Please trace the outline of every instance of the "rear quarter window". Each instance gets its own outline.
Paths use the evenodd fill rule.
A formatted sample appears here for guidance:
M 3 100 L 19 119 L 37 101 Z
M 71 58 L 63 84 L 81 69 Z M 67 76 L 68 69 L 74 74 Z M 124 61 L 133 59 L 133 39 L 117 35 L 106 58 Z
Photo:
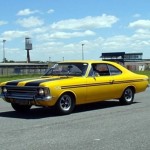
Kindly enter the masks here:
M 112 75 L 118 75 L 122 73 L 119 69 L 114 66 L 110 65 L 108 65 L 109 71 L 111 76 Z

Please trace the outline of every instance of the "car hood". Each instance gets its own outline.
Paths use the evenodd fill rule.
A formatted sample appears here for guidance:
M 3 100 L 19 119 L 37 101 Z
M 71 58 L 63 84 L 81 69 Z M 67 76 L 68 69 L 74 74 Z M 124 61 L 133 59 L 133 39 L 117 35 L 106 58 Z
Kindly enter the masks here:
M 1 82 L 2 87 L 3 85 L 16 86 L 40 86 L 40 84 L 50 83 L 51 82 L 56 81 L 60 82 L 58 81 L 63 80 L 67 79 L 67 80 L 71 78 L 74 78 L 72 77 L 67 77 L 61 76 L 63 77 L 42 77 L 34 79 L 35 78 L 29 79 L 27 79 L 15 80 L 2 83 Z

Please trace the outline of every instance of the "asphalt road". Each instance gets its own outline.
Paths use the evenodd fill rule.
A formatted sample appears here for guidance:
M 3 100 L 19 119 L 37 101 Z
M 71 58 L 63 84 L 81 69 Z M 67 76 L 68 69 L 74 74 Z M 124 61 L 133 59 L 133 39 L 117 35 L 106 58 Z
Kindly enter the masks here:
M 32 108 L 31 113 L 23 114 L 18 114 L 11 108 L 10 104 L 5 102 L 0 99 L 0 150 L 150 150 L 150 87 L 144 93 L 140 93 L 135 96 L 135 101 L 132 105 L 124 106 L 120 106 L 117 101 L 112 101 L 102 102 L 90 105 L 86 105 L 75 108 L 77 109 L 71 115 L 63 116 L 56 116 L 53 110 L 45 108 Z

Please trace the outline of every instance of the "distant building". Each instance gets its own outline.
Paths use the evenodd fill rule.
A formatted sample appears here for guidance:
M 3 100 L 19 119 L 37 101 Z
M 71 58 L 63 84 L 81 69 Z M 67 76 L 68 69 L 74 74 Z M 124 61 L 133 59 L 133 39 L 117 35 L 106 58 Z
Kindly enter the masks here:
M 101 53 L 103 54 L 99 57 L 103 59 L 101 60 L 111 61 L 120 62 L 118 63 L 123 63 L 124 64 L 126 62 L 137 62 L 142 61 L 142 59 L 143 53 L 132 53 L 118 52 L 112 52 L 108 53 Z
M 126 53 L 124 56 L 124 61 L 127 62 L 141 62 L 142 60 L 143 53 Z
M 150 58 L 149 60 L 145 60 L 141 57 L 143 57 L 143 53 L 133 53 L 117 52 L 112 52 L 108 53 L 101 53 L 103 54 L 99 57 L 103 59 L 101 60 L 108 61 L 113 61 L 119 63 L 123 65 L 128 69 L 134 71 L 138 70 L 139 71 L 150 70 Z

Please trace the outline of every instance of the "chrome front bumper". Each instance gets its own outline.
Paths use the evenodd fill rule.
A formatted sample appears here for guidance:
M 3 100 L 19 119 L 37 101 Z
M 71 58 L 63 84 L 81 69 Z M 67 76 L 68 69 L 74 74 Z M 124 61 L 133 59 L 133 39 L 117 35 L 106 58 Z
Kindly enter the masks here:
M 16 96 L 2 95 L 0 95 L 0 98 L 5 99 L 10 99 L 23 100 L 36 101 L 48 101 L 52 99 L 52 96 L 40 97 L 31 97 L 27 95 L 21 96 L 23 95 L 19 96 L 18 95 Z
M 46 87 L 32 87 L 24 86 L 26 87 L 10 86 L 6 86 L 8 85 L 1 87 L 0 86 L 1 90 L 0 97 L 9 102 L 10 101 L 16 101 L 14 100 L 21 101 L 49 101 L 52 99 L 52 95 L 51 97 L 50 92 L 48 88 Z M 48 91 L 48 93 L 43 95 L 39 95 L 38 92 L 38 90 L 39 88 L 46 89 L 45 91 Z M 3 90 L 3 88 L 7 89 L 7 92 L 3 92 L 2 88 Z

